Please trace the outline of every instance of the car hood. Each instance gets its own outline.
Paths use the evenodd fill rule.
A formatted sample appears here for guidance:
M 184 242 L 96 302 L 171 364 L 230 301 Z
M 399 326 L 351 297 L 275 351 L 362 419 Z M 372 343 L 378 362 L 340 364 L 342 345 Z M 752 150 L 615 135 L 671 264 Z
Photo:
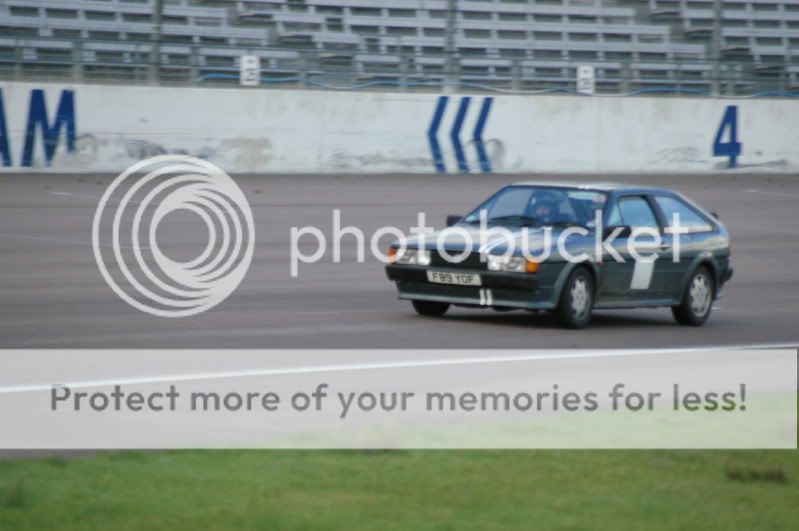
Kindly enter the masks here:
M 417 249 L 422 247 L 429 250 L 436 250 L 440 239 L 442 248 L 449 252 L 464 252 L 467 248 L 473 252 L 496 254 L 504 254 L 510 246 L 515 250 L 515 254 L 521 254 L 524 245 L 527 253 L 534 255 L 540 254 L 547 250 L 556 250 L 558 238 L 566 229 L 535 227 L 522 227 L 506 228 L 502 231 L 489 229 L 481 238 L 479 227 L 458 225 L 451 228 L 426 234 L 424 238 L 420 236 L 413 236 L 406 239 L 407 248 Z M 566 246 L 570 251 L 579 248 L 583 248 L 587 245 L 593 246 L 593 232 L 589 230 L 588 235 L 570 234 L 566 240 Z M 465 240 L 468 233 L 471 245 Z M 548 238 L 545 233 L 548 229 L 551 234 Z

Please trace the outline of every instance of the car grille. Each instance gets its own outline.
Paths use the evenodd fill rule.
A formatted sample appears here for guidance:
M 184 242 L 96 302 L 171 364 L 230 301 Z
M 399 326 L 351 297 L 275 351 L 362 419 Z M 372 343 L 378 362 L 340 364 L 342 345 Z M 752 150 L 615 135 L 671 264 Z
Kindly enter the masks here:
M 480 260 L 480 253 L 475 251 L 471 252 L 463 261 L 457 263 L 449 261 L 437 251 L 431 251 L 431 266 L 438 267 L 443 267 L 453 269 L 487 270 L 487 263 Z M 451 255 L 456 256 L 456 253 L 451 252 Z

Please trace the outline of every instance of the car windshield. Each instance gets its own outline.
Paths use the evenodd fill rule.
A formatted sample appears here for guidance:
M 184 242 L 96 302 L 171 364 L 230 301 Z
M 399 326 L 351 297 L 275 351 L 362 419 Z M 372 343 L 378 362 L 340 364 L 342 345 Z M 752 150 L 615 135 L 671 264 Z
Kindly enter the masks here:
M 593 227 L 595 223 L 595 211 L 603 209 L 607 199 L 607 194 L 598 191 L 544 186 L 515 185 L 504 188 L 475 209 L 463 219 L 463 223 L 474 225 L 480 224 L 480 213 L 484 211 L 489 224 L 496 225 L 523 226 L 574 226 Z

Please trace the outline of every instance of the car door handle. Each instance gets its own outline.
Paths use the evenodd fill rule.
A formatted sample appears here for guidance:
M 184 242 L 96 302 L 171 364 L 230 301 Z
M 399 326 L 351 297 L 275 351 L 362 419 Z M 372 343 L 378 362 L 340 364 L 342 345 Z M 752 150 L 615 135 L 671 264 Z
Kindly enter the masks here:
M 672 246 L 671 244 L 664 244 L 666 243 L 659 245 L 658 249 L 663 251 L 670 250 Z

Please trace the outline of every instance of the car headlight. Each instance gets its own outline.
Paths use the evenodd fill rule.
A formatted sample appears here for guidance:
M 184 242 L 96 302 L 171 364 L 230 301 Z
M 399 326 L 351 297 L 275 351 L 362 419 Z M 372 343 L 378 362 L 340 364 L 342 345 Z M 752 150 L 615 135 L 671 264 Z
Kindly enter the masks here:
M 538 269 L 539 263 L 534 261 L 529 260 L 523 257 L 495 255 L 488 255 L 488 270 L 521 273 L 535 273 Z
M 431 264 L 431 253 L 427 250 L 405 249 L 397 249 L 393 257 L 393 262 L 398 264 L 413 265 L 420 265 L 425 266 Z

